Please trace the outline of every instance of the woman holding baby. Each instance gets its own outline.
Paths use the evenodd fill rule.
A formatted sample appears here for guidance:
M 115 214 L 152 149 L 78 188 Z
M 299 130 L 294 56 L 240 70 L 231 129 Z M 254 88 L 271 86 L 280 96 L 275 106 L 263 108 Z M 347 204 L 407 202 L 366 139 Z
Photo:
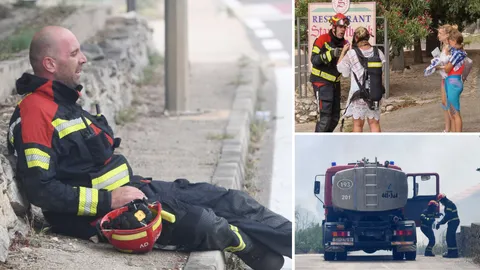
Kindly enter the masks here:
M 463 47 L 463 38 L 462 34 L 454 24 L 454 26 L 446 24 L 440 27 L 438 31 L 438 38 L 442 45 L 442 51 L 440 55 L 440 62 L 437 69 L 442 77 L 441 91 L 442 101 L 442 107 L 444 111 L 445 123 L 445 128 L 444 132 L 462 132 L 462 119 L 460 113 L 460 95 L 463 90 L 463 83 L 462 76 L 465 66 L 466 53 Z

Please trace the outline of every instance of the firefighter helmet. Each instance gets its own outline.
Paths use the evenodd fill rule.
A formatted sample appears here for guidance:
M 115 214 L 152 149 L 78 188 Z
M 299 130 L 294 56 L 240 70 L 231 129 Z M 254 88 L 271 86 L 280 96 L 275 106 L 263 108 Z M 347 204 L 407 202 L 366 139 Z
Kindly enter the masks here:
M 146 253 L 152 250 L 155 243 L 162 231 L 162 208 L 160 202 L 148 203 L 144 200 L 135 200 L 120 208 L 113 210 L 103 217 L 99 222 L 99 229 L 102 235 L 119 251 L 129 253 Z
M 337 13 L 329 19 L 329 23 L 333 26 L 349 26 L 350 22 L 350 20 L 345 15 L 341 13 Z
M 441 193 L 437 195 L 437 201 L 441 201 L 442 199 L 446 198 L 446 195 L 442 193 Z
M 434 205 L 434 206 L 438 207 L 439 205 L 437 201 L 435 200 L 431 200 L 430 202 L 429 200 L 428 206 Z

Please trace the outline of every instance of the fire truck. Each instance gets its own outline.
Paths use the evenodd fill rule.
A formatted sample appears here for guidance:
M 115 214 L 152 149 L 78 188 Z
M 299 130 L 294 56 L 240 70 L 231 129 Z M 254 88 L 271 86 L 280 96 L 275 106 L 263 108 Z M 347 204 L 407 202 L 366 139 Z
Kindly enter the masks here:
M 430 200 L 434 200 L 439 192 L 439 175 L 435 173 L 405 173 L 392 161 L 385 161 L 382 165 L 376 160 L 372 162 L 365 158 L 360 161 L 343 165 L 337 165 L 334 161 L 324 175 L 315 176 L 314 194 L 323 204 L 325 218 L 322 222 L 324 253 L 324 259 L 328 261 L 335 260 L 347 260 L 347 252 L 361 250 L 367 253 L 373 253 L 379 250 L 385 250 L 392 251 L 393 260 L 415 260 L 417 239 L 416 228 L 420 226 L 420 216 Z M 319 196 L 321 188 L 319 177 L 324 177 L 324 202 Z M 421 192 L 420 187 L 428 187 L 429 192 Z

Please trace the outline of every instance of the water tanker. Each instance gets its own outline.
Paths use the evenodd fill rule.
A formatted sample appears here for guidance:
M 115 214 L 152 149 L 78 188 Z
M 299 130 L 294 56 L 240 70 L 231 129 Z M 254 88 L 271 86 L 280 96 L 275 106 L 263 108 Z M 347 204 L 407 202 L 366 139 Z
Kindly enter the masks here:
M 325 175 L 316 175 L 314 193 L 319 198 L 321 182 L 317 180 L 319 176 L 324 176 L 324 201 L 322 201 L 325 212 L 325 218 L 322 222 L 324 251 L 324 260 L 345 260 L 349 251 L 363 250 L 368 253 L 373 253 L 379 250 L 391 250 L 394 260 L 416 260 L 416 227 L 420 225 L 420 215 L 430 200 L 435 199 L 439 191 L 439 176 L 435 173 L 406 173 L 389 161 L 382 164 L 378 162 L 370 162 L 365 158 L 360 161 L 338 166 L 334 164 L 326 171 Z M 429 193 L 421 192 L 419 183 L 430 188 Z

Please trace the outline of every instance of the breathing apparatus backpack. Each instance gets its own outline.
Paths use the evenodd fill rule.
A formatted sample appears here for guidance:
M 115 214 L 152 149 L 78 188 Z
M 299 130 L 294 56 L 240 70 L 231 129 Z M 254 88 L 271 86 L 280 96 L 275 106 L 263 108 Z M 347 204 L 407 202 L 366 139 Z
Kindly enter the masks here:
M 382 83 L 382 61 L 379 55 L 378 48 L 374 46 L 374 55 L 368 58 L 364 57 L 362 53 L 358 47 L 352 47 L 355 51 L 360 63 L 364 69 L 364 73 L 363 80 L 361 83 L 355 73 L 353 75 L 360 89 L 352 95 L 352 98 L 350 99 L 350 103 L 355 100 L 362 99 L 366 102 L 371 110 L 378 109 L 378 103 L 382 98 L 385 91 L 384 87 Z
M 350 99 L 349 103 L 346 107 L 343 115 L 345 115 L 348 107 L 352 102 L 359 99 L 363 99 L 368 105 L 371 110 L 375 110 L 378 109 L 379 102 L 382 98 L 383 94 L 385 93 L 385 89 L 382 83 L 382 61 L 379 54 L 377 47 L 373 47 L 374 53 L 372 57 L 367 58 L 363 56 L 363 54 L 357 46 L 353 47 L 353 48 L 358 58 L 360 63 L 364 69 L 363 80 L 361 83 L 355 73 L 353 73 L 354 78 L 356 82 L 360 89 L 354 93 Z M 344 120 L 342 116 L 340 131 L 343 132 Z

